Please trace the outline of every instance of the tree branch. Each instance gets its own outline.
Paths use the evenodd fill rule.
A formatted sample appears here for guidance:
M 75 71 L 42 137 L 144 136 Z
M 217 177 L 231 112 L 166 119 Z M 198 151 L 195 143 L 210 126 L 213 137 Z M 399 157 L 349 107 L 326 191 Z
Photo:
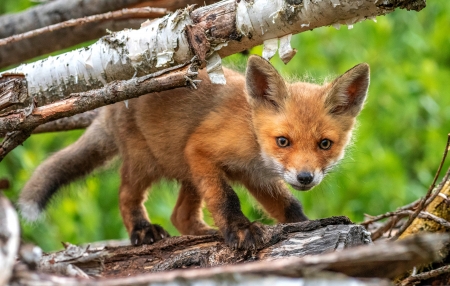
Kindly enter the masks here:
M 119 1 L 101 0 L 84 0 L 82 5 L 77 1 L 56 0 L 44 4 L 38 5 L 19 13 L 11 14 L 0 16 L 0 38 L 4 38 L 34 30 L 62 22 L 93 15 L 100 14 L 125 8 L 150 6 L 164 8 L 173 11 L 185 7 L 189 4 L 203 5 L 205 1 L 199 1 L 187 0 L 183 1 L 169 0 L 123 0 Z M 205 2 L 211 3 L 211 0 Z
M 391 12 L 396 8 L 424 8 L 425 0 L 389 0 L 378 2 L 370 0 L 358 1 L 343 0 L 335 7 L 331 1 L 301 1 L 301 4 L 288 4 L 297 2 L 287 1 L 271 1 L 265 0 L 243 1 L 226 0 L 209 6 L 202 7 L 192 12 L 188 9 L 157 20 L 139 30 L 123 31 L 103 38 L 91 46 L 55 57 L 22 66 L 9 72 L 25 73 L 28 84 L 29 96 L 35 99 L 38 106 L 55 101 L 72 93 L 80 92 L 99 87 L 109 81 L 129 79 L 136 75 L 140 76 L 171 66 L 187 62 L 195 55 L 200 59 L 207 59 L 207 68 L 214 83 L 224 82 L 217 53 L 222 57 L 233 54 L 263 43 L 263 41 L 281 37 L 287 55 L 293 51 L 289 47 L 289 35 L 324 26 L 335 24 L 353 24 L 362 20 Z M 199 39 L 198 45 L 189 44 L 188 38 Z M 195 34 L 186 35 L 187 26 L 195 26 L 195 29 L 187 29 Z M 209 46 L 207 51 L 195 48 L 202 45 Z M 359 11 L 355 19 L 355 9 Z
M 31 114 L 27 115 L 27 113 L 23 110 L 0 117 L 0 134 L 6 134 L 5 139 L 0 146 L 0 161 L 14 148 L 25 140 L 38 125 L 57 119 L 88 111 L 107 104 L 112 104 L 121 101 L 141 96 L 148 93 L 161 91 L 191 85 L 195 88 L 195 83 L 199 82 L 193 80 L 197 74 L 197 69 L 195 64 L 178 66 L 142 77 L 136 78 L 126 81 L 118 81 L 112 82 L 99 89 L 77 94 L 72 94 L 70 98 L 63 100 L 41 107 L 34 108 Z M 13 130 L 20 130 L 22 131 L 9 132 Z
M 0 163 L 4 158 L 5 156 L 15 148 L 20 145 L 31 135 L 32 129 L 27 129 L 25 130 L 15 131 L 6 133 L 6 134 L 3 140 L 0 145 Z
M 203 5 L 205 3 L 211 3 L 218 0 L 209 0 L 205 1 L 197 0 L 186 0 L 182 1 L 170 0 L 163 1 L 159 0 L 147 1 L 149 0 L 131 0 L 113 1 L 103 0 L 99 1 L 93 0 L 84 0 L 82 6 L 79 6 L 78 1 L 57 0 L 52 2 L 36 6 L 21 13 L 6 15 L 0 17 L 0 38 L 4 38 L 29 32 L 62 22 L 103 13 L 104 13 L 134 6 L 150 6 L 163 8 L 167 10 L 174 11 L 185 7 L 189 4 Z M 25 61 L 38 56 L 66 48 L 107 35 L 107 31 L 118 31 L 128 28 L 138 29 L 143 21 L 142 19 L 110 19 L 99 22 L 94 22 L 88 23 L 82 26 L 68 26 L 53 32 L 30 38 L 17 42 L 13 42 L 7 45 L 0 46 L 0 68 L 2 68 Z
M 79 129 L 83 129 L 88 127 L 96 117 L 98 114 L 98 109 L 93 110 L 67 117 L 62 118 L 42 124 L 35 128 L 32 133 L 35 134 L 50 132 L 66 131 Z
M 40 36 L 44 34 L 51 33 L 61 29 L 77 26 L 80 27 L 87 24 L 91 23 L 97 23 L 102 22 L 108 20 L 120 20 L 134 18 L 159 18 L 164 16 L 168 14 L 168 10 L 163 8 L 156 8 L 147 7 L 143 8 L 133 8 L 129 9 L 127 8 L 121 10 L 94 15 L 76 19 L 73 19 L 41 28 L 16 35 L 11 36 L 0 40 L 0 46 L 4 46 L 8 44 L 15 43 L 34 37 Z

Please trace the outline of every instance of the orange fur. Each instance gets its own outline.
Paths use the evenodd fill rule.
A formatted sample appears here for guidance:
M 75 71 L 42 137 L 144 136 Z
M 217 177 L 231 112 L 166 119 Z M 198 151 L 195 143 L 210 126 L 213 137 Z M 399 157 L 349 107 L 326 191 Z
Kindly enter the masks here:
M 356 116 L 362 107 L 368 86 L 368 66 L 364 64 L 357 66 L 329 84 L 322 86 L 305 83 L 286 84 L 269 62 L 253 55 L 249 60 L 246 76 L 225 68 L 227 85 L 221 86 L 213 85 L 204 72 L 200 72 L 201 85 L 199 91 L 178 89 L 147 95 L 130 101 L 127 109 L 122 102 L 103 108 L 93 127 L 101 129 L 101 134 L 108 134 L 108 143 L 116 147 L 122 158 L 120 197 L 120 209 L 124 222 L 133 244 L 152 243 L 169 235 L 159 226 L 151 224 L 144 206 L 148 188 L 155 182 L 163 178 L 178 180 L 181 184 L 180 194 L 171 218 L 172 222 L 182 234 L 202 235 L 215 232 L 203 222 L 201 208 L 204 200 L 226 242 L 233 247 L 246 249 L 262 247 L 265 241 L 265 227 L 257 223 L 251 223 L 241 211 L 238 198 L 230 186 L 233 181 L 243 183 L 271 216 L 281 222 L 292 222 L 306 220 L 300 204 L 289 191 L 283 180 L 299 190 L 307 190 L 320 182 L 328 170 L 343 156 L 345 147 L 349 141 Z M 46 181 L 45 174 L 32 176 L 22 195 L 21 204 L 25 212 L 34 202 L 42 210 L 52 193 L 45 191 Z M 57 167 L 55 163 L 68 153 L 64 150 L 53 156 L 52 163 L 45 163 L 47 173 L 51 173 Z M 92 125 L 80 141 L 95 141 Z M 331 146 L 327 151 L 320 147 L 323 139 L 331 140 Z M 86 144 L 75 143 L 78 155 L 88 148 Z M 281 137 L 289 141 L 287 146 L 280 146 L 277 140 Z M 71 173 L 62 181 L 67 182 L 75 175 Z M 75 156 L 69 160 L 82 160 Z

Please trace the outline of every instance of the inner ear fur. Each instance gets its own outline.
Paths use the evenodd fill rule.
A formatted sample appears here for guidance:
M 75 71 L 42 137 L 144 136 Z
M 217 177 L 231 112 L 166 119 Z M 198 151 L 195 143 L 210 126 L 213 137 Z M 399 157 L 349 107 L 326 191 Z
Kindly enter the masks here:
M 266 60 L 258 56 L 252 55 L 248 61 L 246 72 L 246 89 L 252 104 L 262 104 L 277 108 L 281 106 L 287 94 L 287 88 L 285 82 L 274 67 Z
M 358 115 L 362 108 L 366 97 L 370 81 L 369 77 L 370 71 L 369 65 L 365 63 L 361 63 L 346 72 L 331 83 L 331 89 L 328 94 L 325 101 L 325 105 L 331 114 L 341 115 L 356 116 Z

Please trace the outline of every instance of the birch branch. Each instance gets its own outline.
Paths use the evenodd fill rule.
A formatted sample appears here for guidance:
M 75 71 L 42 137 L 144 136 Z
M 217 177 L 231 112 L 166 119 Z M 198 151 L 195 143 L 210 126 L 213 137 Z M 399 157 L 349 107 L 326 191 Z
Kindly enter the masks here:
M 52 2 L 34 7 L 21 13 L 8 15 L 0 17 L 0 38 L 5 38 L 24 33 L 28 33 L 36 29 L 41 29 L 51 25 L 55 25 L 61 22 L 116 10 L 140 4 L 139 6 L 145 5 L 149 5 L 173 11 L 185 7 L 189 4 L 203 5 L 205 2 L 200 0 L 168 1 L 155 0 L 153 1 L 134 0 L 114 1 L 104 1 L 84 0 L 81 9 L 78 5 L 79 1 L 75 1 L 58 0 Z M 107 35 L 107 31 L 120 31 L 127 28 L 138 29 L 143 21 L 142 19 L 125 19 L 112 19 L 88 23 L 82 26 L 75 26 L 65 27 L 56 31 L 25 39 L 19 42 L 13 42 L 4 46 L 0 46 L 0 68 L 4 68 L 13 64 L 17 64 L 35 57 L 73 46 L 87 41 L 97 39 L 103 36 Z M 205 1 L 211 4 L 214 0 Z M 88 7 L 83 10 L 82 7 Z
M 8 114 L 0 118 L 0 134 L 7 134 L 0 147 L 0 161 L 14 148 L 20 144 L 29 137 L 31 133 L 38 125 L 57 119 L 92 110 L 101 106 L 137 97 L 149 93 L 161 91 L 191 85 L 195 88 L 195 78 L 197 74 L 196 69 L 196 64 L 179 66 L 175 67 L 142 77 L 136 78 L 126 81 L 115 81 L 108 84 L 102 88 L 81 93 L 71 95 L 71 97 L 45 106 L 35 108 L 29 116 L 24 110 Z M 19 131 L 9 132 L 12 130 L 21 130 Z
M 19 13 L 11 14 L 0 16 L 0 38 L 4 38 L 38 29 L 65 21 L 108 12 L 137 6 L 142 7 L 147 6 L 164 8 L 173 11 L 185 7 L 189 4 L 203 5 L 205 1 L 183 0 L 185 1 L 169 0 L 123 0 L 119 1 L 101 0 L 83 0 L 81 6 L 79 1 L 56 0 L 43 4 L 35 6 Z M 205 2 L 211 3 L 211 0 Z
M 290 35 L 323 26 L 343 24 L 352 25 L 357 22 L 392 12 L 397 8 L 402 8 L 419 10 L 425 7 L 425 0 L 387 0 L 383 1 L 363 0 L 359 1 L 341 0 L 337 6 L 335 1 L 316 1 L 306 0 L 302 1 L 284 0 L 272 1 L 266 0 L 244 1 L 225 0 L 218 3 L 193 10 L 189 8 L 157 20 L 138 30 L 122 31 L 103 38 L 89 47 L 19 67 L 8 72 L 25 73 L 28 84 L 29 97 L 34 99 L 39 106 L 58 100 L 72 93 L 80 92 L 99 87 L 114 80 L 122 80 L 150 73 L 172 66 L 188 62 L 194 55 L 208 63 L 207 68 L 213 83 L 225 83 L 218 54 L 222 57 L 245 50 L 269 40 L 280 38 L 280 56 L 287 59 L 294 54 L 290 44 Z
M 135 18 L 159 18 L 164 16 L 168 14 L 168 10 L 163 8 L 156 8 L 147 7 L 143 8 L 132 8 L 130 9 L 126 8 L 121 10 L 94 15 L 76 19 L 73 19 L 41 28 L 16 35 L 11 36 L 0 40 L 0 46 L 4 46 L 8 44 L 15 43 L 34 37 L 40 36 L 47 33 L 51 33 L 62 29 L 76 26 L 80 27 L 87 24 L 97 23 L 108 20 L 117 20 Z

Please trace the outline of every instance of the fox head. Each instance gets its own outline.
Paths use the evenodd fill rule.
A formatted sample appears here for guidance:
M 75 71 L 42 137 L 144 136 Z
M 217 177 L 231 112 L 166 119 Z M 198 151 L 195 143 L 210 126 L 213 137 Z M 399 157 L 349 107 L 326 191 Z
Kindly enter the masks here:
M 252 110 L 252 120 L 256 136 L 261 149 L 261 155 L 266 165 L 279 175 L 296 190 L 308 190 L 320 183 L 328 171 L 344 156 L 345 148 L 350 141 L 356 117 L 362 109 L 366 96 L 369 84 L 369 66 L 365 63 L 357 65 L 331 82 L 322 86 L 308 83 L 299 82 L 292 84 L 286 83 L 271 64 L 267 61 L 257 56 L 250 56 L 246 72 L 246 83 L 247 97 Z

